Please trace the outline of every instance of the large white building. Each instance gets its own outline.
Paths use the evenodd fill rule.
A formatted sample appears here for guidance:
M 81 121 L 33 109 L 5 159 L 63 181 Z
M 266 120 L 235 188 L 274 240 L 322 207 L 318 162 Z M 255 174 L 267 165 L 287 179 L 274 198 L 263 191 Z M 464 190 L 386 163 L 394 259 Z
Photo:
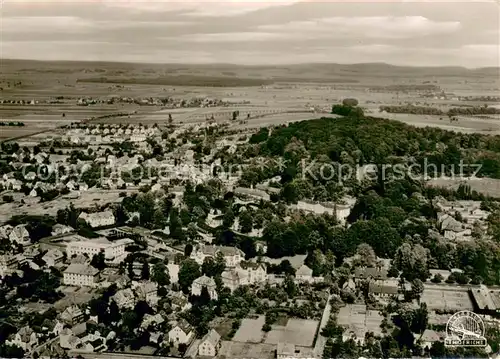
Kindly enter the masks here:
M 112 212 L 110 211 L 104 211 L 102 212 L 92 213 L 88 213 L 82 212 L 78 218 L 84 220 L 89 226 L 93 228 L 109 226 L 114 225 L 116 220 Z
M 102 250 L 104 253 L 106 259 L 111 259 L 116 258 L 122 256 L 126 253 L 125 249 L 127 245 L 133 243 L 132 239 L 126 238 L 121 239 L 114 241 L 110 241 L 103 237 L 88 240 L 76 241 L 68 243 L 66 250 L 68 257 L 72 257 L 73 255 L 86 254 L 91 258 L 95 255 L 99 254 Z
M 244 285 L 253 285 L 263 283 L 267 280 L 267 276 L 265 264 L 260 263 L 246 262 L 242 262 L 234 268 L 230 268 L 222 273 L 222 283 L 232 291 L 233 291 L 238 287 Z
M 239 249 L 235 247 L 221 246 L 203 245 L 195 249 L 192 253 L 190 257 L 196 261 L 200 265 L 202 265 L 205 258 L 210 257 L 215 258 L 218 253 L 221 253 L 224 257 L 226 263 L 226 267 L 235 267 L 244 260 L 245 254 Z
M 99 271 L 95 268 L 87 265 L 79 264 L 72 264 L 64 271 L 63 280 L 63 284 L 70 286 L 85 286 L 94 287 L 98 281 L 99 277 Z
M 218 299 L 218 295 L 216 289 L 216 285 L 215 281 L 211 278 L 204 275 L 193 281 L 191 289 L 191 293 L 196 296 L 197 296 L 201 295 L 203 287 L 206 287 L 209 295 L 212 300 L 216 300 Z

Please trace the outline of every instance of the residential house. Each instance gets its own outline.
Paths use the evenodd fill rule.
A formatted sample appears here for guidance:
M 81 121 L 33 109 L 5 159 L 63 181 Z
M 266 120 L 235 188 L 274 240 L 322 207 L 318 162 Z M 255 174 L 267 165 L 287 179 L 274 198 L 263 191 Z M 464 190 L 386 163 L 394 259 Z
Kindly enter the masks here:
M 173 283 L 177 283 L 178 281 L 178 275 L 180 267 L 178 264 L 170 263 L 166 265 L 168 272 L 168 273 L 170 277 L 170 282 Z
M 11 242 L 19 244 L 24 246 L 30 244 L 30 235 L 28 231 L 25 226 L 26 225 L 16 225 L 18 226 L 14 227 L 12 231 L 9 235 L 9 239 Z
M 44 261 L 48 267 L 53 267 L 63 262 L 64 256 L 64 255 L 60 250 L 56 249 L 50 249 L 42 258 L 43 262 Z
M 156 328 L 160 325 L 165 322 L 165 320 L 161 314 L 149 315 L 151 314 L 145 314 L 140 327 L 143 329 L 147 329 L 152 327 Z
M 10 234 L 12 231 L 14 227 L 13 226 L 6 224 L 8 225 L 1 226 L 0 229 L 0 239 L 8 239 Z
M 295 277 L 298 282 L 312 282 L 313 280 L 313 270 L 304 264 L 295 272 Z
M 64 349 L 69 350 L 73 350 L 78 348 L 82 344 L 81 339 L 74 335 L 74 334 L 71 329 L 67 328 L 64 328 L 59 335 L 59 345 Z
M 29 352 L 38 345 L 38 338 L 36 333 L 32 329 L 27 326 L 25 326 L 18 331 L 14 336 L 12 340 L 7 341 L 7 344 L 18 346 L 25 351 Z
M 17 256 L 6 254 L 4 255 L 0 255 L 0 277 L 4 278 L 2 277 L 12 274 L 17 268 L 19 264 L 19 260 Z
M 114 225 L 116 222 L 114 215 L 111 211 L 104 211 L 102 212 L 92 213 L 88 213 L 82 212 L 78 218 L 84 220 L 90 227 L 95 228 L 109 226 Z
M 67 324 L 71 326 L 74 326 L 78 324 L 83 322 L 84 315 L 82 311 L 76 306 L 74 305 L 67 308 L 61 313 L 60 318 L 62 322 Z
M 84 286 L 95 287 L 99 279 L 99 271 L 95 268 L 87 265 L 81 264 L 72 264 L 64 271 L 63 278 L 63 284 L 70 286 Z
M 399 295 L 399 286 L 397 280 L 392 280 L 378 281 L 370 280 L 368 288 L 368 292 L 374 296 L 378 298 L 385 298 Z
M 136 290 L 137 295 L 140 300 L 143 300 L 147 302 L 150 307 L 156 307 L 158 303 L 159 299 L 157 292 L 158 287 L 156 283 L 148 281 L 147 282 L 143 282 L 137 285 Z
M 52 229 L 52 233 L 51 231 L 52 236 L 57 236 L 73 232 L 74 230 L 72 227 L 63 225 L 61 224 L 55 224 Z
M 371 279 L 378 280 L 386 280 L 387 278 L 387 271 L 385 268 L 379 267 L 358 267 L 355 269 L 354 278 L 357 280 Z
M 239 274 L 236 270 L 232 269 L 226 269 L 221 275 L 221 279 L 224 286 L 225 287 L 229 288 L 232 292 L 241 285 L 241 280 Z
M 223 284 L 227 287 L 233 292 L 237 287 L 244 285 L 253 285 L 263 283 L 267 280 L 267 276 L 266 269 L 265 265 L 261 263 L 247 262 L 241 262 L 237 267 L 233 268 L 229 268 L 223 272 L 221 276 Z
M 216 300 L 218 299 L 218 295 L 216 289 L 216 285 L 215 281 L 211 278 L 204 275 L 194 280 L 191 287 L 191 291 L 192 295 L 196 295 L 197 296 L 201 295 L 201 294 L 203 287 L 206 287 L 209 295 L 211 299 Z
M 195 333 L 191 325 L 184 320 L 181 320 L 173 326 L 171 330 L 168 333 L 168 340 L 173 346 L 178 347 L 180 343 L 186 345 L 190 343 L 195 337 Z
M 202 338 L 198 348 L 198 354 L 201 356 L 215 357 L 220 349 L 221 343 L 221 337 L 213 328 Z
M 429 329 L 425 329 L 425 331 L 421 334 L 415 333 L 414 336 L 416 341 L 420 341 L 422 343 L 422 347 L 425 349 L 431 349 L 432 345 L 436 342 L 440 342 L 440 343 L 444 342 L 446 335 L 444 332 L 438 332 L 434 330 Z
M 196 261 L 200 265 L 202 265 L 205 258 L 210 257 L 215 258 L 218 253 L 221 253 L 224 257 L 226 263 L 226 267 L 235 267 L 244 260 L 245 254 L 239 249 L 235 247 L 205 245 L 201 245 L 192 252 L 190 257 Z
M 133 309 L 136 303 L 136 299 L 132 289 L 128 288 L 117 291 L 112 297 L 111 297 L 120 309 Z
M 441 229 L 443 233 L 445 238 L 452 241 L 464 241 L 471 240 L 472 233 L 471 229 L 466 227 L 466 225 L 458 221 L 454 218 L 449 215 L 445 215 L 441 217 L 440 223 Z
M 187 297 L 181 292 L 170 292 L 169 295 L 172 305 L 172 309 L 176 312 L 183 312 L 189 310 L 192 306 Z

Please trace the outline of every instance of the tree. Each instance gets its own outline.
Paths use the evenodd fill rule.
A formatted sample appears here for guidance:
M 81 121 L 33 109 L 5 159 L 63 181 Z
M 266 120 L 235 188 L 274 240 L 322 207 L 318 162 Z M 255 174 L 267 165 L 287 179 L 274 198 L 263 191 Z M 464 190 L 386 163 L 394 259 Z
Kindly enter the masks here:
M 426 281 L 430 274 L 428 267 L 428 250 L 417 244 L 413 246 L 408 243 L 403 243 L 398 249 L 394 261 L 394 266 L 402 272 L 401 277 L 409 281 L 413 281 L 415 279 L 419 279 L 422 281 Z
M 170 277 L 167 271 L 167 269 L 164 263 L 163 262 L 159 262 L 155 264 L 154 265 L 152 269 L 152 275 L 151 277 L 152 281 L 156 282 L 159 286 L 165 286 L 170 284 Z
M 225 261 L 224 256 L 222 253 L 218 252 L 215 258 L 209 257 L 205 258 L 201 269 L 203 274 L 207 276 L 212 277 L 220 276 L 225 269 L 226 265 Z
M 164 229 L 168 222 L 162 209 L 160 208 L 156 209 L 153 216 L 153 224 L 154 228 Z
M 444 279 L 444 278 L 440 273 L 436 273 L 432 279 L 430 280 L 434 283 L 441 283 Z
M 253 218 L 249 211 L 245 211 L 239 216 L 239 220 L 240 230 L 243 233 L 248 233 L 252 231 L 253 223 Z
M 224 215 L 223 218 L 223 225 L 225 228 L 229 228 L 234 224 L 235 218 L 234 212 L 230 209 L 228 209 Z
M 182 263 L 179 270 L 178 277 L 178 282 L 183 291 L 187 292 L 191 285 L 195 279 L 201 276 L 200 270 L 200 266 L 194 260 L 190 259 L 185 259 Z
M 91 261 L 91 266 L 99 270 L 103 270 L 106 266 L 105 261 L 105 256 L 104 251 L 100 251 L 98 254 L 94 255 Z
M 289 297 L 292 298 L 296 295 L 297 289 L 297 288 L 292 276 L 288 275 L 285 278 L 283 283 L 284 287 L 285 290 Z
M 376 265 L 377 257 L 373 249 L 369 244 L 363 243 L 358 246 L 357 250 L 357 254 L 359 257 L 359 261 L 362 266 L 372 267 Z
M 193 245 L 189 243 L 187 244 L 186 245 L 184 249 L 184 255 L 185 257 L 189 257 L 191 254 L 193 250 Z
M 413 319 L 411 326 L 412 331 L 415 333 L 423 333 L 425 330 L 427 326 L 428 322 L 428 313 L 427 304 L 425 303 L 421 303 L 419 308 L 418 308 L 414 310 Z
M 342 103 L 345 106 L 349 106 L 354 107 L 358 105 L 358 100 L 354 98 L 347 98 L 343 100 Z
M 144 262 L 142 267 L 141 274 L 141 278 L 144 280 L 149 280 L 150 276 L 149 264 L 146 262 Z
M 418 300 L 418 302 L 420 302 L 420 298 L 424 290 L 424 286 L 422 281 L 419 279 L 414 279 L 411 283 L 411 297 Z

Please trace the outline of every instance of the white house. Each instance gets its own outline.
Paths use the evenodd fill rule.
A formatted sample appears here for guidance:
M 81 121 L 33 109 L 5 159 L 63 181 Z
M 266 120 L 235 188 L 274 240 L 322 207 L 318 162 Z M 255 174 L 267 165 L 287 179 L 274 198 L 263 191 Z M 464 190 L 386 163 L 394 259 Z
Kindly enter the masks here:
M 84 286 L 95 287 L 98 281 L 99 277 L 99 271 L 95 268 L 87 265 L 81 264 L 72 264 L 64 271 L 63 280 L 63 284 L 70 286 Z
M 263 283 L 267 280 L 267 275 L 265 266 L 261 263 L 247 262 L 241 262 L 237 267 L 233 268 L 229 268 L 222 273 L 221 278 L 224 285 L 226 287 L 233 291 L 238 287 L 244 285 L 253 285 Z
M 191 342 L 195 335 L 193 328 L 184 320 L 180 320 L 168 333 L 168 338 L 169 342 L 173 344 L 176 348 L 180 344 L 188 344 Z
M 212 328 L 202 339 L 198 347 L 198 354 L 201 356 L 215 357 L 220 349 L 221 343 L 221 338 L 219 334 Z
M 38 341 L 37 334 L 27 326 L 22 328 L 15 334 L 13 339 L 7 342 L 7 344 L 13 345 L 21 347 L 25 351 L 29 352 L 38 345 Z
M 168 272 L 168 273 L 170 277 L 170 282 L 173 283 L 177 283 L 178 281 L 178 275 L 180 268 L 180 267 L 178 264 L 170 263 L 166 265 Z
M 30 244 L 30 237 L 29 233 L 25 227 L 25 225 L 18 225 L 13 229 L 9 236 L 10 241 L 24 246 Z
M 13 228 L 12 226 L 7 224 L 8 225 L 1 226 L 0 229 L 0 239 L 8 239 L 11 232 L 12 232 Z
M 89 226 L 93 228 L 109 226 L 114 225 L 116 221 L 114 216 L 111 211 L 104 211 L 102 212 L 92 213 L 88 213 L 82 212 L 78 218 L 84 220 Z
M 244 260 L 245 254 L 239 249 L 235 247 L 205 245 L 201 245 L 192 252 L 190 257 L 196 261 L 200 265 L 202 265 L 205 258 L 210 257 L 215 258 L 218 253 L 222 253 L 224 257 L 226 263 L 226 267 L 236 267 L 240 262 Z
M 454 241 L 461 241 L 471 239 L 471 233 L 472 235 L 471 229 L 466 227 L 466 225 L 461 223 L 452 217 L 448 215 L 442 216 L 440 221 L 441 229 L 444 233 L 444 238 Z
M 242 262 L 236 267 L 236 271 L 239 273 L 241 281 L 239 285 L 252 285 L 265 282 L 267 278 L 266 268 L 264 264 L 260 263 L 248 262 Z
M 204 275 L 194 280 L 191 287 L 191 292 L 192 294 L 197 296 L 201 295 L 201 294 L 203 287 L 206 287 L 209 295 L 211 299 L 216 300 L 218 299 L 218 295 L 216 289 L 216 285 L 215 281 L 211 278 Z
M 0 277 L 4 278 L 4 276 L 12 274 L 15 271 L 17 267 L 19 262 L 17 257 L 13 255 L 9 255 L 8 254 L 4 255 L 0 255 Z
M 309 282 L 313 281 L 313 270 L 304 264 L 296 271 L 295 276 L 296 280 L 300 282 Z
M 113 301 L 115 302 L 120 309 L 131 309 L 135 306 L 136 302 L 136 299 L 132 289 L 128 288 L 120 290 L 113 296 L 112 297 Z
M 61 224 L 55 224 L 52 229 L 52 233 L 51 231 L 52 236 L 55 236 L 73 232 L 74 230 L 72 227 L 63 225 Z
M 158 303 L 159 299 L 157 292 L 158 287 L 156 283 L 148 281 L 146 282 L 141 283 L 136 287 L 136 291 L 138 298 L 147 302 L 149 306 L 154 307 L 156 307 Z
M 77 325 L 83 321 L 84 315 L 82 311 L 76 306 L 71 306 L 67 308 L 66 308 L 62 314 L 60 315 L 61 321 L 71 326 Z
M 60 250 L 56 249 L 50 249 L 42 258 L 42 259 L 46 264 L 47 266 L 52 267 L 62 262 L 64 258 L 64 255 Z

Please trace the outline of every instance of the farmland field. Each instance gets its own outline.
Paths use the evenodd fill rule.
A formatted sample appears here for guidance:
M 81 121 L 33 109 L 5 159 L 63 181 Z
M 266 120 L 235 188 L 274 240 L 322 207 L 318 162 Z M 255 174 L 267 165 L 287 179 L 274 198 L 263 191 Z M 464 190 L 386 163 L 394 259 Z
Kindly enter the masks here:
M 355 97 L 370 115 L 391 118 L 417 126 L 433 126 L 455 131 L 500 134 L 499 118 L 460 117 L 453 123 L 435 116 L 428 116 L 378 113 L 379 106 L 412 103 L 417 103 L 443 108 L 452 106 L 481 105 L 485 104 L 463 101 L 457 104 L 456 95 L 493 96 L 499 93 L 500 83 L 496 69 L 426 68 L 401 67 L 379 64 L 340 65 L 328 64 L 282 66 L 186 65 L 169 65 L 75 62 L 47 62 L 4 60 L 2 64 L 0 118 L 1 122 L 18 121 L 26 125 L 21 128 L 1 128 L 0 140 L 37 133 L 70 123 L 94 118 L 101 123 L 119 123 L 166 124 L 170 113 L 175 124 L 198 124 L 213 116 L 215 122 L 227 122 L 241 129 L 279 124 L 320 117 L 329 112 L 331 105 L 349 97 Z M 214 98 L 225 102 L 226 106 L 169 108 L 156 104 L 143 105 L 129 102 L 106 102 L 112 98 L 171 98 L 187 101 L 194 98 Z M 438 95 L 424 98 L 418 93 L 406 90 L 430 82 L 444 93 L 453 93 L 449 99 Z M 101 102 L 85 106 L 77 106 L 80 98 L 96 98 Z M 230 122 L 233 111 L 239 111 L 238 121 Z M 98 118 L 124 113 L 130 116 Z

